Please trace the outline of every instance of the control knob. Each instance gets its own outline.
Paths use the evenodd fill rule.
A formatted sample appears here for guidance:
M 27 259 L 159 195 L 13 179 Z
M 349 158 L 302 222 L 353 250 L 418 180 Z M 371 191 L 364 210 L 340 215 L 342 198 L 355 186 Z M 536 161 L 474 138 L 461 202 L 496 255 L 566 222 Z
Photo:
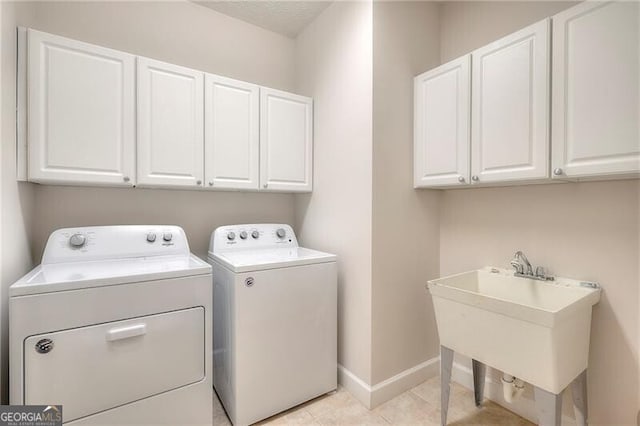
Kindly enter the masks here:
M 85 235 L 80 233 L 76 233 L 71 236 L 69 242 L 71 246 L 75 248 L 79 248 L 85 245 L 86 241 L 86 237 Z
M 156 234 L 151 232 L 147 234 L 146 239 L 149 243 L 151 243 L 155 242 L 156 238 Z
M 246 231 L 241 231 L 239 235 L 242 240 L 245 240 L 246 239 L 248 235 Z
M 230 242 L 231 241 L 235 240 L 236 235 L 234 235 L 236 234 L 232 231 L 227 234 L 227 238 Z
M 172 233 L 168 232 L 167 232 L 163 234 L 163 240 L 166 242 L 170 242 L 172 239 Z
M 276 233 L 277 237 L 281 239 L 285 237 L 286 233 L 284 229 L 282 228 L 278 228 L 276 231 Z
M 259 232 L 257 230 L 253 230 L 255 231 L 252 231 L 251 235 L 253 239 L 258 239 L 259 237 Z

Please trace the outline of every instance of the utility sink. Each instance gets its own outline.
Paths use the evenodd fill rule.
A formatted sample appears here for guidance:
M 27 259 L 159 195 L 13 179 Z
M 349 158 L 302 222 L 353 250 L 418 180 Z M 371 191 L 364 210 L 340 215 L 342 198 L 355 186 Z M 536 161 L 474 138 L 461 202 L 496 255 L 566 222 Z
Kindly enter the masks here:
M 556 277 L 553 281 L 541 281 L 530 278 L 516 277 L 512 271 L 489 267 L 481 269 L 428 281 L 428 288 L 433 298 L 438 331 L 441 345 L 447 348 L 521 379 L 552 394 L 561 394 L 566 387 L 587 368 L 592 306 L 600 300 L 600 289 L 598 284 Z

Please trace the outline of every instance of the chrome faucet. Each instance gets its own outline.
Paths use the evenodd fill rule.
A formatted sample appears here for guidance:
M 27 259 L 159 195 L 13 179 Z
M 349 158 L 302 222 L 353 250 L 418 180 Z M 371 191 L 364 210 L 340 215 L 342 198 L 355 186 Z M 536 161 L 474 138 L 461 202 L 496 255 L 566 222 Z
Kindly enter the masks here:
M 533 275 L 532 265 L 530 263 L 527 258 L 522 251 L 517 251 L 514 256 L 510 263 L 512 267 L 516 270 L 516 273 L 524 275 Z M 525 271 L 525 266 L 526 268 L 526 274 Z
M 555 277 L 546 275 L 544 267 L 540 266 L 536 268 L 534 274 L 532 265 L 522 251 L 517 251 L 514 256 L 510 263 L 515 270 L 514 276 L 527 278 L 544 281 L 553 281 Z

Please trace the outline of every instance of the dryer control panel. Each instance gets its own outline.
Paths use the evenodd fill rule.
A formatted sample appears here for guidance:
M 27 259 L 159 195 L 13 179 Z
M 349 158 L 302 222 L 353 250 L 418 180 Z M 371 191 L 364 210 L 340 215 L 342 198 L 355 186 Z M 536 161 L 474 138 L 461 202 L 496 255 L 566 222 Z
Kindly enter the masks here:
M 255 250 L 273 248 L 299 247 L 295 234 L 290 226 L 286 224 L 242 224 L 240 225 L 231 225 L 219 227 L 212 233 L 210 242 L 209 251 L 210 254 L 230 251 L 234 251 L 248 249 Z
M 79 261 L 90 261 L 147 257 L 169 255 L 190 255 L 189 247 L 185 233 L 181 227 L 168 225 L 128 225 L 124 226 L 103 226 L 70 228 L 58 229 L 51 234 L 47 242 L 43 255 L 42 264 L 46 264 Z

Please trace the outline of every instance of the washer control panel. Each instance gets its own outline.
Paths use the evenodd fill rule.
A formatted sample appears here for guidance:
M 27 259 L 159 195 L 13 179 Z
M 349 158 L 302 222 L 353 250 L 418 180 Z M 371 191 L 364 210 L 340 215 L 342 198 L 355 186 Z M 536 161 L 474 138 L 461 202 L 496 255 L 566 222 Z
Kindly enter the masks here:
M 274 248 L 281 247 L 298 247 L 297 240 L 292 228 L 286 224 L 244 224 L 240 225 L 232 225 L 219 227 L 212 233 L 210 242 L 209 253 L 215 252 L 230 251 L 248 249 Z
M 78 261 L 85 261 L 147 257 L 165 255 L 190 255 L 189 248 L 184 231 L 179 226 L 161 225 L 132 225 L 130 226 L 106 226 L 67 228 L 56 230 L 50 235 L 44 251 L 42 263 L 45 264 Z

